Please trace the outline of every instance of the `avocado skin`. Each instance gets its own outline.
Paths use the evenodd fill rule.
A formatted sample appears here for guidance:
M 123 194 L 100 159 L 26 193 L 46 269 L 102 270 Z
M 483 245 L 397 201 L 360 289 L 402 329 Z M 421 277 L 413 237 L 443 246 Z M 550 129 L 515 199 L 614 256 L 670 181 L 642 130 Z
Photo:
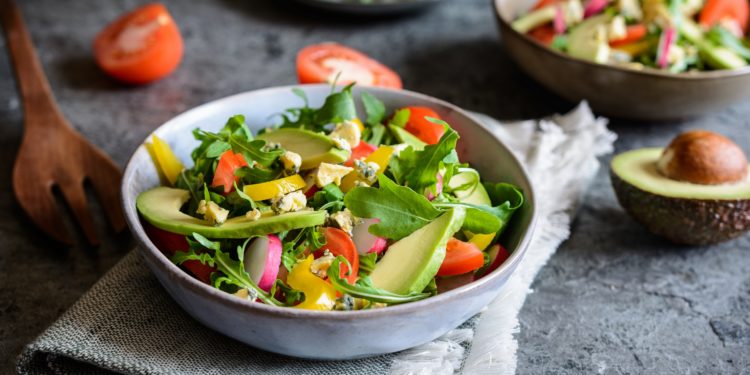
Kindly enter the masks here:
M 651 232 L 678 244 L 693 245 L 707 245 L 729 240 L 741 235 L 750 229 L 750 199 L 726 200 L 688 199 L 667 197 L 644 191 L 628 183 L 610 170 L 611 181 L 619 202 L 624 209 Z

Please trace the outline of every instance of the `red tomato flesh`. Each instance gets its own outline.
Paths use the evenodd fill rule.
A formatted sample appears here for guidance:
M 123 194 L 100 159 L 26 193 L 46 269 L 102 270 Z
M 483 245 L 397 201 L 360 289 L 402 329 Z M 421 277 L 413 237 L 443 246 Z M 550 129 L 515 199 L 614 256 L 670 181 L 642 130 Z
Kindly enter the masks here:
M 94 52 L 98 65 L 109 75 L 121 81 L 132 84 L 143 84 L 155 81 L 166 76 L 176 69 L 183 56 L 183 41 L 177 25 L 164 5 L 157 3 L 148 4 L 122 16 L 109 25 L 98 34 L 94 42 Z
M 438 276 L 451 276 L 464 274 L 481 268 L 484 262 L 484 256 L 482 252 L 474 243 L 465 242 L 452 238 L 448 242 L 446 248 L 446 256 L 437 273 Z
M 400 89 L 402 85 L 401 78 L 392 70 L 379 62 L 356 50 L 346 46 L 335 43 L 325 43 L 307 46 L 300 51 L 297 56 L 297 70 L 299 83 L 333 83 L 338 76 L 337 84 L 347 84 L 355 82 L 361 85 L 386 87 Z
M 350 275 L 346 277 L 347 281 L 351 284 L 355 283 L 357 279 L 359 266 L 359 255 L 351 238 L 347 233 L 340 229 L 331 227 L 326 227 L 324 233 L 326 240 L 326 244 L 315 252 L 315 256 L 319 257 L 323 255 L 324 250 L 328 249 L 333 256 L 343 256 L 352 266 L 352 270 Z M 348 269 L 345 264 L 341 264 L 340 271 L 341 276 L 346 275 Z
M 190 248 L 184 235 L 169 232 L 155 227 L 147 222 L 142 221 L 145 232 L 154 244 L 161 252 L 170 257 L 179 251 L 186 251 Z M 189 260 L 181 264 L 182 267 L 192 273 L 196 278 L 205 283 L 210 283 L 210 275 L 217 270 L 196 260 Z
M 555 37 L 556 33 L 552 25 L 551 24 L 540 26 L 528 32 L 528 35 L 542 44 L 547 46 L 551 45 Z
M 746 0 L 707 0 L 699 16 L 699 22 L 702 27 L 709 28 L 726 19 L 735 21 L 741 29 L 743 33 L 747 32 L 748 26 L 750 19 L 750 3 Z
M 358 145 L 352 149 L 351 155 L 349 159 L 345 163 L 346 166 L 352 167 L 354 164 L 354 160 L 358 160 L 366 157 L 376 150 L 376 147 L 371 145 L 364 141 L 360 141 Z
M 224 193 L 227 194 L 234 190 L 234 183 L 239 181 L 239 177 L 235 175 L 235 171 L 240 168 L 248 165 L 243 156 L 239 153 L 235 153 L 231 150 L 227 150 L 220 157 L 212 182 L 211 186 L 216 187 L 223 186 Z
M 405 126 L 405 130 L 414 135 L 427 144 L 436 144 L 445 132 L 445 128 L 442 125 L 434 123 L 426 118 L 429 117 L 437 119 L 441 119 L 439 115 L 433 110 L 427 107 L 406 107 L 410 112 L 410 116 L 408 121 Z
M 647 27 L 643 24 L 636 24 L 627 26 L 625 38 L 610 41 L 610 46 L 614 47 L 628 44 L 639 41 L 644 38 L 647 32 Z

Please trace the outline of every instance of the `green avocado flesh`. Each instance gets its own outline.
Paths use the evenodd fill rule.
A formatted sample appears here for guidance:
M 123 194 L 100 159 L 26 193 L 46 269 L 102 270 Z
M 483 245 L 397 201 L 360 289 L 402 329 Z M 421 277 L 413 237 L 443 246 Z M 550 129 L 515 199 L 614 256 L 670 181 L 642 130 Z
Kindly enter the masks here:
M 465 216 L 464 208 L 452 208 L 428 224 L 391 245 L 383 257 L 376 265 L 370 276 L 374 286 L 394 293 L 405 294 L 422 292 L 435 276 L 445 256 L 447 242 L 462 226 Z
M 669 179 L 661 174 L 657 169 L 657 161 L 661 155 L 663 148 L 647 148 L 625 152 L 612 159 L 612 171 L 624 180 L 640 189 L 654 194 L 676 198 L 723 200 L 750 199 L 750 178 L 741 183 L 724 185 L 701 185 Z
M 454 192 L 458 200 L 464 203 L 479 205 L 493 206 L 492 205 L 490 198 L 486 190 L 482 184 L 478 183 L 473 189 L 459 190 Z M 450 188 L 454 189 L 468 183 L 474 181 L 474 179 L 479 178 L 480 175 L 469 172 L 461 172 L 452 177 L 448 185 Z
M 568 37 L 568 52 L 571 56 L 590 61 L 601 63 L 606 63 L 609 57 L 610 48 L 606 38 L 606 31 L 607 23 L 610 19 L 610 15 L 603 15 L 595 16 L 588 19 L 573 28 Z
M 331 139 L 323 134 L 295 128 L 284 128 L 261 134 L 256 138 L 268 142 L 280 144 L 285 150 L 291 151 L 300 155 L 302 160 L 300 170 L 307 170 L 315 168 L 322 162 L 335 164 L 344 162 L 351 156 L 349 151 L 337 148 Z
M 419 151 L 424 149 L 427 144 L 406 130 L 397 126 L 390 126 L 390 130 L 391 130 L 395 138 L 400 142 L 412 147 L 414 150 Z
M 203 220 L 198 219 L 181 212 L 180 208 L 189 200 L 191 194 L 187 190 L 164 187 L 157 187 L 140 194 L 136 201 L 136 207 L 143 218 L 155 227 L 174 233 L 188 235 L 196 232 L 208 238 L 245 238 L 255 235 L 284 232 L 289 230 L 319 225 L 325 223 L 325 211 L 300 211 L 265 217 L 253 221 L 243 216 L 230 219 L 219 226 L 214 226 Z
M 619 202 L 627 212 L 653 233 L 680 244 L 703 245 L 725 241 L 737 237 L 750 229 L 750 179 L 740 183 L 724 185 L 701 185 L 672 180 L 658 172 L 656 164 L 662 152 L 661 148 L 647 148 L 623 153 L 613 158 L 611 165 L 611 180 Z

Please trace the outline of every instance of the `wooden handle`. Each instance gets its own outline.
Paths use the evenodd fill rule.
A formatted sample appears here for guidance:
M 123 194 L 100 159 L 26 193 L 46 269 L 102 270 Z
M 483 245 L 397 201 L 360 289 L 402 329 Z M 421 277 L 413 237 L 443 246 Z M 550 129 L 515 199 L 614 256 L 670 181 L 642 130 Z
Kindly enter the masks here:
M 14 0 L 0 0 L 0 15 L 15 73 L 23 102 L 27 127 L 37 124 L 54 123 L 46 121 L 33 121 L 40 117 L 47 118 L 53 116 L 62 117 L 53 97 L 50 87 L 39 60 L 34 49 L 32 41 L 24 22 L 19 8 Z

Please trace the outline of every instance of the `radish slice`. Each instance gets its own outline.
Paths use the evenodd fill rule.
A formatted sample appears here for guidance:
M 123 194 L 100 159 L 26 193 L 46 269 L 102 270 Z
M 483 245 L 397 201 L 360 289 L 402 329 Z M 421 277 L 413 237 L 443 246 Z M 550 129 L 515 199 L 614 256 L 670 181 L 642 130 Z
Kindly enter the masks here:
M 667 68 L 669 63 L 668 57 L 673 44 L 674 44 L 676 37 L 676 33 L 675 28 L 669 27 L 663 30 L 659 43 L 657 57 L 657 65 L 661 68 Z
M 591 0 L 584 6 L 584 19 L 597 14 L 603 11 L 606 7 L 608 3 L 608 0 Z
M 510 254 L 505 248 L 498 244 L 496 244 L 489 249 L 488 252 L 490 263 L 489 261 L 488 265 L 478 270 L 475 274 L 474 279 L 476 280 L 490 273 L 496 269 L 509 258 Z
M 369 226 L 376 224 L 381 220 L 374 218 L 370 219 L 364 219 L 362 223 L 355 225 L 352 231 L 352 239 L 359 254 L 364 255 L 368 253 L 380 253 L 386 248 L 387 244 L 386 239 L 378 237 L 369 232 Z
M 436 188 L 436 192 L 439 196 L 442 192 L 443 186 L 443 178 L 442 174 L 439 173 L 435 176 L 437 177 Z M 435 199 L 436 197 L 429 188 L 425 188 L 425 194 L 428 199 L 430 201 Z
M 246 248 L 244 258 L 244 264 L 245 270 L 253 281 L 262 289 L 266 291 L 270 290 L 278 275 L 281 260 L 282 250 L 281 242 L 277 236 L 273 235 L 269 235 L 266 237 L 260 237 L 253 240 Z
M 555 8 L 555 17 L 553 21 L 554 30 L 556 34 L 564 34 L 567 28 L 564 12 L 562 6 L 558 4 Z

